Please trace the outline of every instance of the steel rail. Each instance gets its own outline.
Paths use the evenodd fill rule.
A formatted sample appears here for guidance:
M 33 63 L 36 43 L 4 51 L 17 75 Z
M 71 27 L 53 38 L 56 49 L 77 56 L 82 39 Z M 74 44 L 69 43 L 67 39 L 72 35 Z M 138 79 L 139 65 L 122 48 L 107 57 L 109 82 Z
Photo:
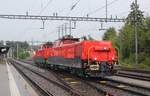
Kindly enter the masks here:
M 136 88 L 139 88 L 145 90 L 150 90 L 150 88 L 145 87 L 133 84 L 123 82 L 111 79 L 106 78 L 104 79 L 113 83 L 123 84 L 124 85 Z M 103 84 L 107 86 L 108 86 L 119 89 L 124 91 L 131 92 L 129 93 L 134 94 L 142 96 L 150 96 L 144 93 L 142 93 L 138 91 L 128 89 L 116 86 L 112 84 Z M 100 84 L 102 83 L 96 82 Z
M 126 92 L 128 92 L 132 94 L 140 95 L 145 96 L 149 96 L 146 94 L 142 93 L 138 91 L 128 89 L 124 88 L 121 88 L 116 86 L 112 84 L 101 84 L 107 86 L 117 89 L 122 90 Z M 105 90 L 91 84 L 87 81 L 85 80 L 81 80 L 81 82 L 83 82 L 90 86 L 91 87 L 95 89 L 99 92 L 100 92 L 104 95 L 113 96 L 113 95 Z M 111 79 L 105 78 L 105 80 L 112 82 L 113 82 L 126 85 L 129 86 L 137 88 L 141 88 L 146 90 L 150 90 L 149 88 L 146 88 L 142 86 L 138 86 L 136 85 L 123 82 L 116 81 Z M 100 83 L 97 81 L 96 83 L 100 84 L 102 83 Z M 24 62 L 27 63 L 29 62 Z M 94 80 L 93 82 L 95 82 Z
M 10 62 L 17 70 L 30 84 L 32 84 L 39 94 L 43 96 L 54 96 L 54 95 L 47 91 L 46 91 L 40 87 L 38 86 L 40 85 L 38 85 L 25 74 L 22 70 L 17 67 L 14 63 Z
M 38 75 L 51 83 L 63 89 L 64 90 L 65 90 L 73 96 L 82 96 L 82 95 L 78 93 L 69 87 L 61 84 L 46 77 L 37 72 L 32 70 L 33 69 L 28 68 L 25 66 L 21 64 L 18 63 L 20 62 L 12 61 L 14 62 L 28 70 Z
M 97 87 L 82 79 L 77 77 L 73 77 L 85 84 L 96 90 L 98 91 L 96 92 L 100 92 L 103 96 L 114 96 L 112 94 L 101 88 Z M 56 73 L 52 71 L 55 77 L 62 83 L 66 86 L 67 86 L 72 89 L 73 88 L 64 81 L 60 78 L 59 74 Z M 20 61 L 26 63 L 30 63 L 32 62 Z M 49 69 L 48 71 L 50 71 Z M 35 66 L 35 65 L 34 64 L 34 66 Z M 59 72 L 58 71 L 58 73 L 59 73 Z
M 126 77 L 130 78 L 137 79 L 145 81 L 150 81 L 150 77 L 149 76 L 139 75 L 135 74 L 137 73 L 133 74 L 119 72 L 116 74 L 114 75 L 117 76 Z

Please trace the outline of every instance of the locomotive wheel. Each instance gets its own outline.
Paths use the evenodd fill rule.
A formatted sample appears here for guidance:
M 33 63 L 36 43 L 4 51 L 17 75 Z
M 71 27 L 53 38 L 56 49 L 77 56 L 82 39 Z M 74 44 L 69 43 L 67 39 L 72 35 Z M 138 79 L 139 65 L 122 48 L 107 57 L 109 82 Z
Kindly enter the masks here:
M 58 70 L 58 66 L 54 65 L 54 70 Z
M 72 74 L 76 74 L 76 69 L 72 68 L 71 70 L 70 68 L 70 73 Z

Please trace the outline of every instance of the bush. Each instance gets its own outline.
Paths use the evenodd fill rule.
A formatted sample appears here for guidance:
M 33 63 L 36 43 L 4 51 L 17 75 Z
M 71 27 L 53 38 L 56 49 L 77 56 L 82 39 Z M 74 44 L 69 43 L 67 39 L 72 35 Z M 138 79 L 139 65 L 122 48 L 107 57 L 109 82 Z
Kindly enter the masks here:
M 25 59 L 30 56 L 29 52 L 25 51 L 21 51 L 19 54 L 19 59 Z
M 149 69 L 150 67 L 150 56 L 148 57 L 146 57 L 144 61 L 142 63 L 148 67 Z
M 146 54 L 144 53 L 139 53 L 138 57 L 139 55 L 138 60 L 138 65 L 135 64 L 135 54 L 132 54 L 127 58 L 123 61 L 122 66 L 124 67 L 131 68 L 135 68 L 146 69 L 150 69 L 150 56 L 146 56 Z

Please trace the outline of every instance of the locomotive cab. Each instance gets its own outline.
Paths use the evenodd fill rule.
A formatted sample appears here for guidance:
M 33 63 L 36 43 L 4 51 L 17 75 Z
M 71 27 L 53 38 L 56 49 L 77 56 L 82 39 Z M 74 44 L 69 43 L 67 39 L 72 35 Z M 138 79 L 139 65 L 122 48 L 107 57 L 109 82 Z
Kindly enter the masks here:
M 54 42 L 53 48 L 59 47 L 67 44 L 72 44 L 78 42 L 79 42 L 79 38 L 73 38 L 73 36 L 69 35 L 64 36 L 63 38 L 59 39 Z
M 98 42 L 94 41 L 87 41 L 89 42 L 85 42 L 85 46 L 84 51 L 88 53 L 83 54 L 83 56 L 87 56 L 87 59 L 84 60 L 84 67 L 88 75 L 96 77 L 102 77 L 106 75 L 112 75 L 110 74 L 114 73 L 114 63 L 115 65 L 118 61 L 118 57 L 116 49 L 112 47 L 112 46 L 111 42 L 107 41 Z

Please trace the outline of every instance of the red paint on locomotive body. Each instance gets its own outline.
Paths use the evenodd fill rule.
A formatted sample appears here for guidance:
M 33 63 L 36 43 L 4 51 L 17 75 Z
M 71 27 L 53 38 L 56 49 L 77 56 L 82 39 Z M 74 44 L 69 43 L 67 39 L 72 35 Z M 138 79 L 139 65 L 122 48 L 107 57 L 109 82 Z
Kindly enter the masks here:
M 98 71 L 100 74 L 100 70 L 106 71 L 105 67 L 109 67 L 108 68 L 107 70 L 112 71 L 113 69 L 113 65 L 117 63 L 118 63 L 118 59 L 117 50 L 112 46 L 112 42 L 110 41 L 103 41 L 89 40 L 79 41 L 79 39 L 78 38 L 74 38 L 70 36 L 67 36 L 55 41 L 51 46 L 45 45 L 41 48 L 43 49 L 41 50 L 36 51 L 35 58 L 39 56 L 40 56 L 44 57 L 46 61 L 50 64 L 61 66 L 64 66 L 68 68 L 74 68 L 83 69 L 87 71 L 88 72 L 90 70 L 94 71 Z
M 82 56 L 81 58 L 85 60 L 91 59 L 89 60 L 93 61 L 112 61 L 116 59 L 117 59 L 117 54 L 115 52 L 115 48 L 112 47 L 112 43 L 109 41 L 83 41 L 82 43 L 83 49 L 82 49 L 83 51 Z
M 53 53 L 54 54 L 50 56 L 63 56 L 65 58 L 72 58 L 79 57 L 83 60 L 89 60 L 87 59 L 94 61 L 94 60 L 97 61 L 107 61 L 111 62 L 113 61 L 117 61 L 118 59 L 117 53 L 115 48 L 112 47 L 112 45 L 111 41 L 94 41 L 88 40 L 79 42 L 77 39 L 72 39 L 66 40 L 68 39 L 62 39 L 64 40 L 59 40 L 54 43 L 53 50 L 54 48 Z M 51 51 L 50 49 L 49 51 Z

